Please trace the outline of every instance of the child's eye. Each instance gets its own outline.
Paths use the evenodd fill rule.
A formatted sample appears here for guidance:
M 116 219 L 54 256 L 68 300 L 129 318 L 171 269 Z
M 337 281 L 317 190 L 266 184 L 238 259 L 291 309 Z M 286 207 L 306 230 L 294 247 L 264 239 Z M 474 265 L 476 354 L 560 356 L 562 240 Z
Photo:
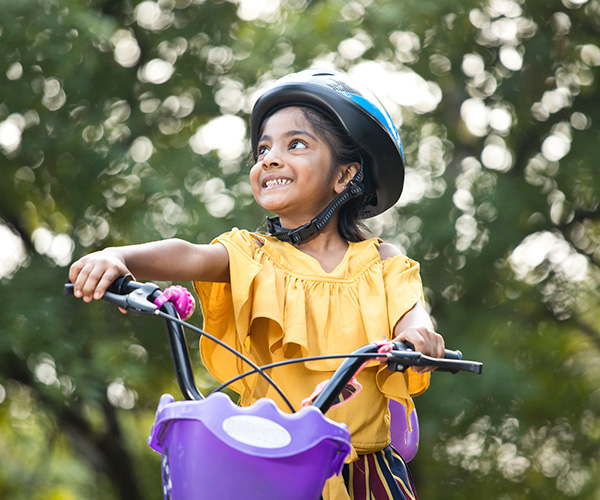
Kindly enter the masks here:
M 257 149 L 258 156 L 263 156 L 267 154 L 270 150 L 270 149 L 268 146 L 264 145 L 259 145 Z
M 302 149 L 307 147 L 306 143 L 300 140 L 294 140 L 290 145 L 290 149 Z

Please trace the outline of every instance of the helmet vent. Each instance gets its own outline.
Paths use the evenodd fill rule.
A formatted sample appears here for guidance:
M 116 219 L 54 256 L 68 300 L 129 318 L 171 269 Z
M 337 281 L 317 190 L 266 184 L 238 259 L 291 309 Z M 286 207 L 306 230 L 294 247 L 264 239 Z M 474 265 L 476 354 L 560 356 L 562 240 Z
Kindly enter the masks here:
M 361 93 L 355 89 L 351 87 L 344 82 L 339 80 L 331 80 L 331 82 L 327 84 L 329 87 L 338 92 L 348 93 L 362 97 Z

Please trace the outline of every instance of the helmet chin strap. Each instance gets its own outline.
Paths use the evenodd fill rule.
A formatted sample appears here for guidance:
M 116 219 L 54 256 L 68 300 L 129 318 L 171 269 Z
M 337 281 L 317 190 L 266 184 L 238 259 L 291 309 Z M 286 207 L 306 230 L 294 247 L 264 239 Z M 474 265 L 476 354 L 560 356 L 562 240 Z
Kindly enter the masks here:
M 360 196 L 364 194 L 364 187 L 363 183 L 364 173 L 362 161 L 360 167 L 357 173 L 348 183 L 345 189 L 340 193 L 314 218 L 308 223 L 294 229 L 282 228 L 279 217 L 267 218 L 267 228 L 271 236 L 273 236 L 282 241 L 297 244 L 306 241 L 319 232 L 330 222 L 337 210 L 351 199 Z

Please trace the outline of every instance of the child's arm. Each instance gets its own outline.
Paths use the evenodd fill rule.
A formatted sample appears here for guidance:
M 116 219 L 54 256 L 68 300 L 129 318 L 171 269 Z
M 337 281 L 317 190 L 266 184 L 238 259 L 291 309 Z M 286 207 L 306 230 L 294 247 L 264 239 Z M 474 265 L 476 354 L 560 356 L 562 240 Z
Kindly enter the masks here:
M 414 345 L 416 350 L 426 355 L 434 357 L 444 357 L 444 340 L 442 336 L 435 331 L 431 318 L 425 309 L 420 299 L 396 324 L 393 331 L 394 341 L 407 341 Z M 381 243 L 378 249 L 382 261 L 388 258 L 401 255 L 401 251 L 393 245 L 388 243 Z M 429 367 L 415 367 L 413 369 L 418 373 L 422 373 L 433 369 Z
M 202 281 L 229 282 L 229 266 L 228 253 L 222 244 L 206 245 L 197 245 L 178 239 L 167 240 L 122 247 L 113 247 L 84 256 L 70 266 L 69 279 L 75 284 L 74 291 L 76 297 L 82 297 L 87 303 L 93 299 L 100 299 L 111 283 L 119 276 L 131 274 L 141 279 L 161 281 Z
M 415 350 L 421 352 L 426 355 L 439 358 L 444 357 L 444 352 L 445 346 L 443 337 L 435 331 L 431 318 L 425 309 L 420 299 L 396 324 L 393 331 L 394 341 L 409 341 L 415 348 Z M 414 367 L 414 372 L 421 373 L 432 370 L 432 367 Z

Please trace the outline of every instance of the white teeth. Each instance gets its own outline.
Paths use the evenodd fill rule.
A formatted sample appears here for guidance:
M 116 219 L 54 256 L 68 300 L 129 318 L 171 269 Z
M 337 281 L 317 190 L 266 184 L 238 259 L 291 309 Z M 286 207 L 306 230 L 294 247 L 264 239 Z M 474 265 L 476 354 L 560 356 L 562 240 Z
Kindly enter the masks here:
M 269 187 L 277 185 L 286 185 L 291 183 L 291 180 L 287 179 L 274 179 L 266 182 L 264 186 Z

